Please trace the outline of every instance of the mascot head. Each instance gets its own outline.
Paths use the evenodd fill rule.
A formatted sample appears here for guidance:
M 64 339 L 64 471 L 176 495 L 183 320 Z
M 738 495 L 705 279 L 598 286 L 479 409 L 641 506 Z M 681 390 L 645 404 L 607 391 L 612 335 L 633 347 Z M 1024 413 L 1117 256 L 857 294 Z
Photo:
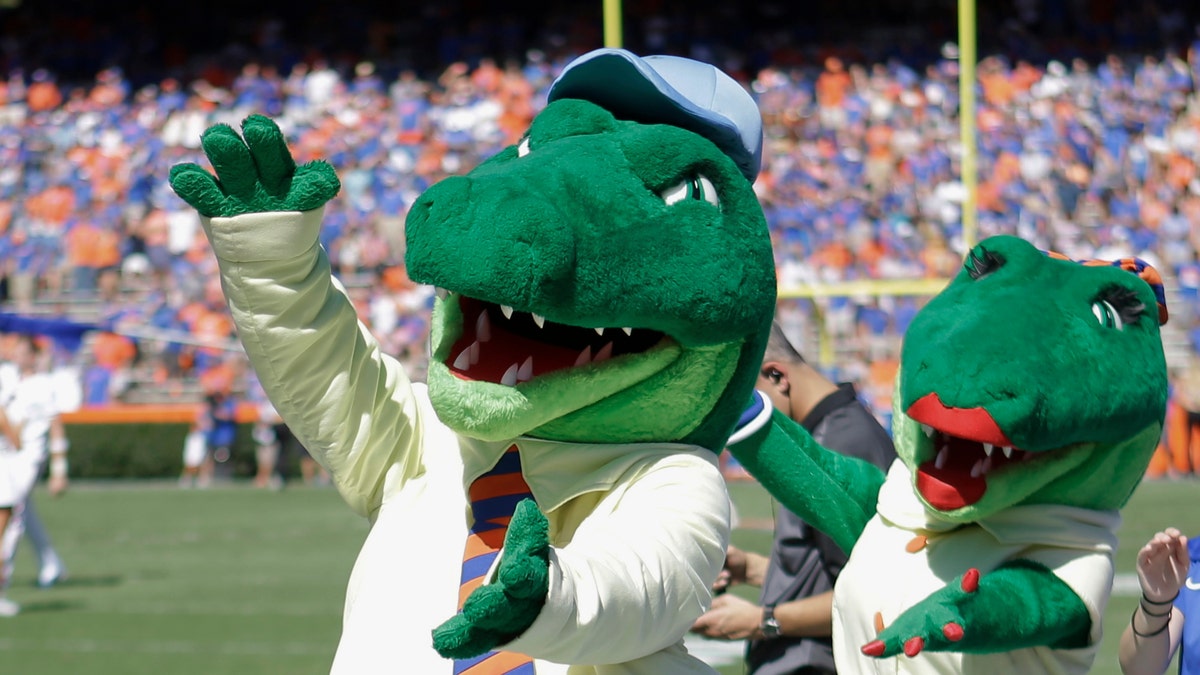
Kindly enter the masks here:
M 674 56 L 639 57 L 625 50 L 600 49 L 570 62 L 549 90 L 548 102 L 520 141 L 483 162 L 467 175 L 445 179 L 427 190 L 410 210 L 406 227 L 409 276 L 439 289 L 431 327 L 430 397 L 440 418 L 462 435 L 489 440 L 526 436 L 577 442 L 690 442 L 719 451 L 752 389 L 774 310 L 775 274 L 768 229 L 752 185 L 761 160 L 762 120 L 753 98 L 729 76 L 710 65 Z
M 1158 272 L 1138 259 L 1078 262 L 1043 252 L 1015 236 L 997 236 L 982 241 L 970 252 L 959 275 L 914 318 L 905 336 L 895 400 L 894 432 L 898 454 L 911 469 L 917 494 L 931 512 L 951 521 L 970 522 L 1018 504 L 1060 504 L 1097 509 L 1117 509 L 1125 503 L 1140 480 L 1160 438 L 1167 399 L 1167 372 L 1159 327 L 1168 317 Z

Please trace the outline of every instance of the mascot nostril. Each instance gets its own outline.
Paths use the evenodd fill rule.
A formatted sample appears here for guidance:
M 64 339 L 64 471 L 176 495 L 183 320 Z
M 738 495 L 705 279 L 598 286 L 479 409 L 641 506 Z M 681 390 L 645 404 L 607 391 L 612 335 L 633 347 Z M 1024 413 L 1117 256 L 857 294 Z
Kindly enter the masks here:
M 430 272 L 428 261 L 451 261 L 467 272 L 453 277 L 435 269 L 428 278 L 436 286 L 453 290 L 461 295 L 478 299 L 495 297 L 497 283 L 505 287 L 504 304 L 525 307 L 567 302 L 576 291 L 573 278 L 576 267 L 576 231 L 565 223 L 571 218 L 559 205 L 538 194 L 522 194 L 494 181 L 477 180 L 455 186 L 453 193 L 438 195 L 438 207 L 408 221 L 407 234 L 413 266 L 409 268 L 411 277 L 422 279 Z
M 470 182 L 461 176 L 453 176 L 444 179 L 428 188 L 416 198 L 410 209 L 406 221 L 406 235 L 410 240 L 409 230 L 414 227 L 420 228 L 428 226 L 441 227 L 459 215 L 457 207 L 468 202 L 467 196 L 470 189 Z M 462 218 L 463 226 L 470 222 L 466 218 Z
M 247 354 L 285 422 L 329 471 L 345 501 L 372 524 L 348 588 L 343 635 L 332 667 L 336 674 L 494 672 L 573 673 L 690 675 L 715 672 L 682 647 L 683 637 L 706 607 L 729 542 L 729 499 L 716 459 L 752 390 L 776 304 L 774 264 L 766 222 L 753 190 L 762 146 L 762 120 L 748 91 L 714 66 L 673 56 L 639 57 L 625 50 L 602 49 L 568 63 L 523 139 L 470 171 L 430 187 L 410 209 L 406 225 L 406 266 L 411 279 L 438 288 L 431 320 L 428 382 L 415 384 L 362 325 L 317 242 L 325 205 L 340 189 L 334 169 L 321 161 L 295 166 L 279 127 L 261 115 L 245 119 L 241 134 L 223 124 L 207 129 L 201 141 L 217 176 L 191 163 L 171 168 L 171 187 L 201 214 Z M 281 160 L 259 165 L 252 156 Z

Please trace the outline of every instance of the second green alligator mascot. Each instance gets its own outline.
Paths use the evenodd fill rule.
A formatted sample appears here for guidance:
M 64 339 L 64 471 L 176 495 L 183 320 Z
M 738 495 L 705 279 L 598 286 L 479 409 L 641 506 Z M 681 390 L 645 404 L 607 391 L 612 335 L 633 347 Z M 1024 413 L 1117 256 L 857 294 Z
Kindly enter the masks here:
M 1104 609 L 1111 589 L 1119 512 L 1139 482 L 1158 441 L 1165 412 L 1168 379 L 1158 324 L 1167 317 L 1158 272 L 1137 260 L 1075 262 L 1042 252 L 1021 239 L 998 235 L 975 246 L 957 277 L 919 312 L 905 334 L 895 400 L 894 439 L 899 458 L 886 476 L 876 466 L 820 448 L 798 425 L 766 408 L 737 434 L 730 450 L 780 500 L 851 553 L 834 592 L 834 650 L 839 671 L 858 673 L 1019 673 L 1023 675 L 1087 673 L 1097 652 Z
M 171 186 L 203 216 L 238 333 L 269 397 L 298 438 L 328 468 L 343 498 L 372 524 L 350 579 L 335 674 L 545 673 L 659 675 L 713 672 L 683 648 L 682 636 L 710 602 L 710 586 L 721 568 L 729 535 L 729 499 L 715 460 L 751 391 L 774 309 L 775 279 L 768 229 L 752 187 L 762 152 L 761 116 L 747 91 L 710 65 L 675 57 L 645 57 L 607 48 L 578 58 L 563 71 L 525 137 L 469 172 L 433 185 L 414 203 L 406 221 L 409 276 L 439 289 L 431 320 L 431 356 L 427 385 L 413 384 L 360 323 L 317 240 L 324 206 L 340 187 L 332 166 L 319 162 L 296 167 L 276 124 L 252 115 L 238 132 L 220 124 L 205 131 L 201 142 L 217 176 L 192 163 L 172 168 Z

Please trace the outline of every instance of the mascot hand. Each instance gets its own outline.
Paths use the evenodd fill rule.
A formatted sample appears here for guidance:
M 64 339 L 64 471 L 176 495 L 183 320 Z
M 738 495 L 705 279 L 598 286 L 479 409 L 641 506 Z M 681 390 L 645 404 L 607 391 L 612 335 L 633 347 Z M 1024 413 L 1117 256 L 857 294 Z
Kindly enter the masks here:
M 526 499 L 517 505 L 506 535 L 500 562 L 492 582 L 478 588 L 468 596 L 461 611 L 433 631 L 434 648 L 444 657 L 459 659 L 471 658 L 487 652 L 516 638 L 532 625 L 545 603 L 549 585 L 549 549 L 548 522 L 532 500 Z
M 251 115 L 242 122 L 242 137 L 227 124 L 218 124 L 206 129 L 201 138 L 201 144 L 216 173 L 215 177 L 193 162 L 172 166 L 169 181 L 175 192 L 205 217 L 230 217 L 248 213 L 280 211 L 307 211 L 320 207 L 336 195 L 340 187 L 334 168 L 326 162 L 316 161 L 297 167 L 288 149 L 282 132 L 272 120 L 262 115 Z
M 862 653 L 882 659 L 903 653 L 909 657 L 915 657 L 922 651 L 953 651 L 962 645 L 955 645 L 964 638 L 964 610 L 969 610 L 969 605 L 976 599 L 980 575 L 979 571 L 972 568 L 959 579 L 910 608 L 877 635 L 877 639 L 863 646 Z

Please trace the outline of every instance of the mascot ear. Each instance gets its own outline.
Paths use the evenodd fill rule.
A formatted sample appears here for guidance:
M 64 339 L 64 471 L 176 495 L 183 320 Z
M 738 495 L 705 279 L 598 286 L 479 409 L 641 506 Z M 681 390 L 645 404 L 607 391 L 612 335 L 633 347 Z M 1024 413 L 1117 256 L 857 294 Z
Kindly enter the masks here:
M 639 57 L 623 49 L 597 49 L 577 59 L 565 68 L 549 89 L 548 102 L 566 98 L 584 99 L 609 110 L 615 117 L 645 124 L 667 124 L 689 130 L 710 140 L 734 161 L 748 181 L 753 183 L 760 169 L 763 140 L 761 113 L 753 99 L 738 82 L 712 65 L 681 57 L 662 55 Z

